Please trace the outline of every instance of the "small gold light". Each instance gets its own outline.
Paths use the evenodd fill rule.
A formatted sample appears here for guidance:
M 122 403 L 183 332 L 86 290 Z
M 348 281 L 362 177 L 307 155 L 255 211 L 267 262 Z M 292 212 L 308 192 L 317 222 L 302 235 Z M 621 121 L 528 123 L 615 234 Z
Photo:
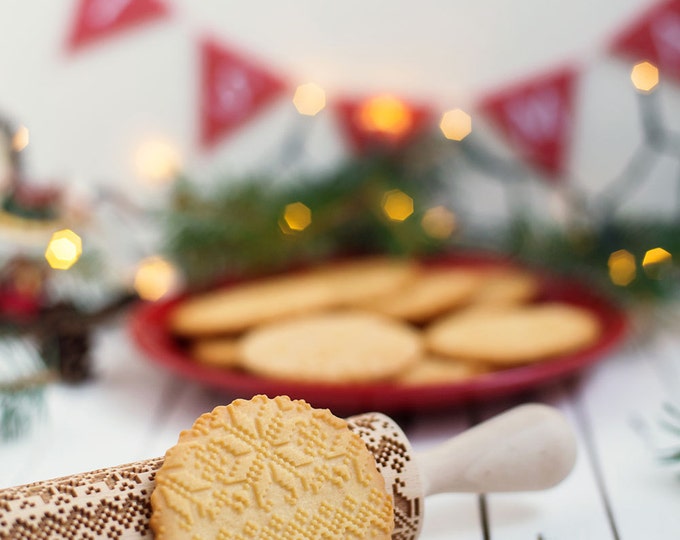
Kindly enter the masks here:
M 45 257 L 49 265 L 54 269 L 66 270 L 75 264 L 82 254 L 82 242 L 80 237 L 75 233 L 67 228 L 54 233 L 49 242 L 45 252 Z
M 310 225 L 312 220 L 311 211 L 307 206 L 300 202 L 297 202 L 286 205 L 283 216 L 283 221 L 288 230 L 287 231 L 282 227 L 283 232 L 287 232 L 293 231 L 298 232 L 304 230 Z
M 174 265 L 162 258 L 157 256 L 153 256 L 145 259 L 140 262 L 135 273 L 134 282 L 134 289 L 142 300 L 155 301 L 163 297 L 175 289 L 179 281 L 179 274 Z
M 470 115 L 460 109 L 456 109 L 445 112 L 443 115 L 440 124 L 440 128 L 445 137 L 450 140 L 461 141 L 471 133 L 472 129 L 472 120 Z
M 631 80 L 636 89 L 642 92 L 650 92 L 659 84 L 659 72 L 657 67 L 649 62 L 645 61 L 637 64 L 632 68 L 631 75 Z
M 457 222 L 455 214 L 445 207 L 440 205 L 429 209 L 425 212 L 421 220 L 421 225 L 426 234 L 433 238 L 440 239 L 445 239 L 450 237 L 457 227 Z
M 618 250 L 610 255 L 608 260 L 609 276 L 613 284 L 620 286 L 626 286 L 632 282 L 636 277 L 636 263 L 634 255 L 626 250 Z
M 650 277 L 654 279 L 659 279 L 661 272 L 672 264 L 672 255 L 666 250 L 660 247 L 657 247 L 649 250 L 645 253 L 642 264 L 645 273 Z
M 14 134 L 12 138 L 12 149 L 17 152 L 21 151 L 28 146 L 30 140 L 30 136 L 29 131 L 25 126 L 20 126 Z
M 316 84 L 312 83 L 309 83 L 298 86 L 293 97 L 293 103 L 299 113 L 303 115 L 314 116 L 326 107 L 326 98 L 324 90 Z
M 391 221 L 405 221 L 414 211 L 414 201 L 410 196 L 398 189 L 387 191 L 385 194 L 382 201 L 382 207 L 385 214 Z
M 407 132 L 411 127 L 413 123 L 413 114 L 410 108 L 401 100 L 389 94 L 381 94 L 368 99 L 362 105 L 359 110 L 359 122 L 362 127 L 368 131 L 378 132 L 393 136 L 400 136 Z
M 135 165 L 138 176 L 143 180 L 151 184 L 156 185 L 165 183 L 173 179 L 179 171 L 181 164 L 181 159 L 179 151 L 172 144 L 167 141 L 159 139 L 150 139 L 142 143 L 138 148 L 135 157 Z

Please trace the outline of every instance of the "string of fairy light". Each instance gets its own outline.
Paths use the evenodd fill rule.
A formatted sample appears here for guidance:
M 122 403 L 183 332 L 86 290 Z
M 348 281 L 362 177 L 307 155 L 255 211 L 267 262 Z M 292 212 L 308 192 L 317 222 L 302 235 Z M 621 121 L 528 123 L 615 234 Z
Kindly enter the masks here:
M 410 130 L 413 112 L 404 101 L 390 94 L 380 94 L 369 97 L 361 104 L 357 118 L 362 128 L 370 132 L 398 136 Z M 165 183 L 175 178 L 181 167 L 181 155 L 169 141 L 156 138 L 143 141 L 136 150 L 135 165 L 138 175 L 153 184 Z M 133 286 L 137 294 L 144 300 L 157 300 L 165 296 L 176 287 L 179 280 L 177 268 L 169 261 L 157 254 L 141 259 L 134 273 Z M 71 229 L 62 229 L 55 232 L 48 241 L 45 251 L 45 257 L 50 267 L 56 270 L 68 270 L 78 261 L 84 251 L 81 237 Z M 421 219 L 421 225 L 424 231 L 433 238 L 446 239 L 457 229 L 457 216 L 442 204 L 425 210 Z M 282 208 L 278 224 L 282 234 L 289 235 L 298 234 L 313 225 L 315 211 L 299 201 L 291 201 Z M 298 85 L 291 100 L 299 115 L 315 116 L 325 109 L 327 103 L 325 90 L 314 82 Z M 635 281 L 638 271 L 638 262 L 633 254 L 625 250 L 618 250 L 610 254 L 608 261 L 609 276 L 612 283 L 624 287 Z M 472 116 L 461 109 L 456 108 L 443 112 L 438 126 L 444 138 L 456 142 L 463 141 L 472 131 Z M 414 200 L 407 192 L 395 189 L 385 192 L 380 202 L 381 209 L 387 219 L 398 222 L 408 219 L 414 214 Z M 651 94 L 659 84 L 659 69 L 651 63 L 646 61 L 633 65 L 630 76 L 633 86 L 642 95 Z M 662 247 L 654 247 L 646 251 L 640 265 L 647 275 L 654 278 L 663 275 L 663 269 L 672 263 L 672 255 Z M 29 129 L 21 125 L 12 136 L 12 149 L 19 153 L 28 146 L 30 139 Z

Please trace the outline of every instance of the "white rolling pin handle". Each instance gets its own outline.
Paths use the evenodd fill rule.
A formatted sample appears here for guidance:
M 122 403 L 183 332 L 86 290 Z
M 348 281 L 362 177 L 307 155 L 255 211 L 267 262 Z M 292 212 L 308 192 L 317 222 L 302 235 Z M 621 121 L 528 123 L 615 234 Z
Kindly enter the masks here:
M 482 493 L 527 491 L 547 489 L 561 482 L 571 471 L 576 461 L 577 447 L 575 435 L 569 424 L 561 413 L 552 407 L 540 404 L 527 404 L 512 409 L 480 424 L 430 450 L 420 453 L 416 456 L 424 489 L 425 495 L 456 492 Z

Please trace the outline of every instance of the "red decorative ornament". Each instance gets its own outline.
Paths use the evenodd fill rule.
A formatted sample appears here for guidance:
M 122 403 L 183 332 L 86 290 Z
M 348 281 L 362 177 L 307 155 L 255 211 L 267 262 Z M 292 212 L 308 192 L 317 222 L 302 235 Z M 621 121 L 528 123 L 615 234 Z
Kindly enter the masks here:
M 373 151 L 392 151 L 401 148 L 423 132 L 432 119 L 432 110 L 424 105 L 409 103 L 390 94 L 382 94 L 363 99 L 349 99 L 339 100 L 335 105 L 341 125 L 355 151 L 362 153 Z
M 170 12 L 167 5 L 160 0 L 80 0 L 71 32 L 68 39 L 67 45 L 70 50 L 74 50 L 137 25 L 162 18 Z
M 480 110 L 499 126 L 513 148 L 527 161 L 532 164 L 554 182 L 563 173 L 567 162 L 568 150 L 571 141 L 575 90 L 578 71 L 572 68 L 565 68 L 501 91 L 482 100 L 480 104 Z
M 212 147 L 221 139 L 250 118 L 286 90 L 287 85 L 279 78 L 250 60 L 226 48 L 212 40 L 206 39 L 201 45 L 202 88 L 200 95 L 201 124 L 200 129 L 201 144 L 205 147 Z
M 611 52 L 636 61 L 648 61 L 654 64 L 666 75 L 680 80 L 680 0 L 671 0 L 657 4 L 645 12 L 633 23 L 616 36 L 611 45 Z

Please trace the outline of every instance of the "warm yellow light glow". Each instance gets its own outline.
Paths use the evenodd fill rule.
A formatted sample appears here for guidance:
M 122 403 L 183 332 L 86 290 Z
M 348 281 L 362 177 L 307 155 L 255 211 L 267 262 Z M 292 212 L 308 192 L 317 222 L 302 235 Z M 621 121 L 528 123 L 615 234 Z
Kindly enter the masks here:
M 144 259 L 140 262 L 136 271 L 134 279 L 134 289 L 142 300 L 155 301 L 163 297 L 175 289 L 179 281 L 179 274 L 177 270 L 171 263 L 160 257 L 155 256 Z
M 619 250 L 612 253 L 608 259 L 609 277 L 613 284 L 620 286 L 625 286 L 631 283 L 636 277 L 636 263 L 634 255 L 626 250 Z
M 409 217 L 414 211 L 413 199 L 408 195 L 400 190 L 397 189 L 386 192 L 382 201 L 382 207 L 384 212 L 389 219 L 395 221 L 403 221 Z
M 138 148 L 135 157 L 135 165 L 138 176 L 143 180 L 152 184 L 162 184 L 174 179 L 181 166 L 181 157 L 178 149 L 167 141 L 159 139 L 150 139 L 142 143 Z
M 382 94 L 371 98 L 365 101 L 359 110 L 359 121 L 362 127 L 367 130 L 383 133 L 388 135 L 399 136 L 406 132 L 411 128 L 413 121 L 413 114 L 410 108 L 401 100 L 393 96 L 386 94 Z
M 645 272 L 650 278 L 658 279 L 662 271 L 670 266 L 672 262 L 672 255 L 666 250 L 660 247 L 657 247 L 649 250 L 645 253 L 642 264 Z
M 640 91 L 649 92 L 653 90 L 659 83 L 659 73 L 658 68 L 649 62 L 644 61 L 637 64 L 632 68 L 631 75 L 631 80 L 635 88 Z
M 79 259 L 82 252 L 82 242 L 80 237 L 75 233 L 67 228 L 56 232 L 52 236 L 45 252 L 45 257 L 52 268 L 65 270 L 71 267 Z
M 423 216 L 421 223 L 424 231 L 431 237 L 439 239 L 444 239 L 449 238 L 457 227 L 457 222 L 455 214 L 444 206 L 437 206 L 427 210 Z
M 471 133 L 472 129 L 472 119 L 467 113 L 460 109 L 456 109 L 445 112 L 443 115 L 440 124 L 440 128 L 445 137 L 450 140 L 461 141 Z
M 319 86 L 313 83 L 309 83 L 298 86 L 294 94 L 293 103 L 300 114 L 311 116 L 318 114 L 326 105 L 326 98 L 324 90 Z
M 296 231 L 301 231 L 305 229 L 310 225 L 312 220 L 311 211 L 307 206 L 300 202 L 297 202 L 286 205 L 283 216 L 283 221 L 288 230 L 283 232 Z
M 21 151 L 28 146 L 30 140 L 30 136 L 29 131 L 25 126 L 20 126 L 14 134 L 12 138 L 12 149 L 17 152 Z

